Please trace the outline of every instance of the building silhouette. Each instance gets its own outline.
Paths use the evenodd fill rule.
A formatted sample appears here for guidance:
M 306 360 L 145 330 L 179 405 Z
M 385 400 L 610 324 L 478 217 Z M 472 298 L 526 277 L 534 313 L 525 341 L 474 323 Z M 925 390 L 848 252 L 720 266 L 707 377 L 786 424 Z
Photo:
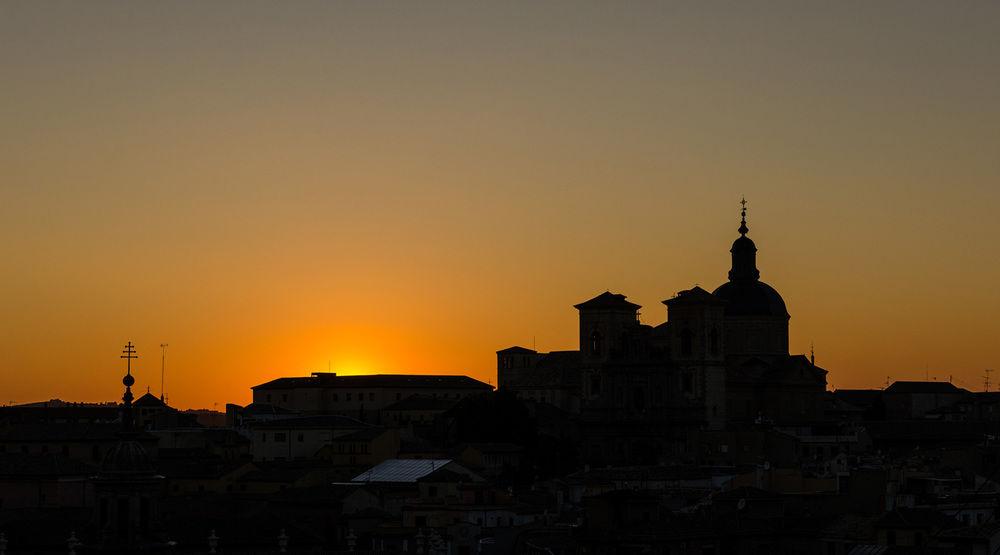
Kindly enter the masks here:
M 738 237 L 730 248 L 732 264 L 727 281 L 711 292 L 696 286 L 680 292 L 663 302 L 667 309 L 667 321 L 654 327 L 639 320 L 640 306 L 627 300 L 625 295 L 605 292 L 575 306 L 579 313 L 579 350 L 544 353 L 518 346 L 497 351 L 498 387 L 530 400 L 552 404 L 578 417 L 583 438 L 584 459 L 597 463 L 650 463 L 685 454 L 693 432 L 766 422 L 783 425 L 807 425 L 821 420 L 821 401 L 826 389 L 826 372 L 806 356 L 788 354 L 789 313 L 779 292 L 761 280 L 756 263 L 756 245 L 749 236 L 744 203 Z

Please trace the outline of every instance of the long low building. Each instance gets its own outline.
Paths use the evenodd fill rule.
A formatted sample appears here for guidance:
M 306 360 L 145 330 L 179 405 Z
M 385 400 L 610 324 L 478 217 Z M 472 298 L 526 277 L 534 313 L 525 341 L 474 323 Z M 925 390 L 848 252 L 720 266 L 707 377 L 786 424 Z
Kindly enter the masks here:
M 353 417 L 366 422 L 377 422 L 380 411 L 390 405 L 414 395 L 457 401 L 470 396 L 492 391 L 492 386 L 467 376 L 455 375 L 427 375 L 385 374 L 340 376 L 335 373 L 316 372 L 307 377 L 285 377 L 252 387 L 254 402 L 304 413 L 329 414 L 340 414 Z

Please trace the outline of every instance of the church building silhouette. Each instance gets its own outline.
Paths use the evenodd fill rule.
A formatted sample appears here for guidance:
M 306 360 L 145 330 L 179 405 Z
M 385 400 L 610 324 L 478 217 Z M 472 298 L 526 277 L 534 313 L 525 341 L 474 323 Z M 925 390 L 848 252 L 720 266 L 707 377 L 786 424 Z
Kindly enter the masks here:
M 732 264 L 727 281 L 710 293 L 696 285 L 662 302 L 667 306 L 667 321 L 655 326 L 641 323 L 638 314 L 640 306 L 628 301 L 625 295 L 606 292 L 574 306 L 579 312 L 579 350 L 541 353 L 518 345 L 498 351 L 498 388 L 527 400 L 559 407 L 579 423 L 584 460 L 596 464 L 632 464 L 660 462 L 690 453 L 699 433 L 759 425 L 806 426 L 821 420 L 820 406 L 826 387 L 826 372 L 809 357 L 789 354 L 789 314 L 780 293 L 761 279 L 756 263 L 757 245 L 749 238 L 744 200 L 738 236 L 730 249 Z

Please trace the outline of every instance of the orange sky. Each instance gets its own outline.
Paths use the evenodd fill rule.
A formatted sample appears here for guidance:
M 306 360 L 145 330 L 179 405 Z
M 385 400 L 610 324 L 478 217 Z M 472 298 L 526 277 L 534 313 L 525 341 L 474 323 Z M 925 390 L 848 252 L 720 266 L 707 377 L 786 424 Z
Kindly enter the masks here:
M 188 408 L 248 402 L 250 386 L 278 376 L 317 371 L 462 373 L 495 382 L 495 350 L 515 343 L 547 350 L 575 348 L 575 304 L 609 288 L 643 305 L 643 321 L 656 324 L 666 316 L 661 300 L 694 284 L 713 289 L 725 279 L 742 194 L 750 200 L 750 226 L 763 279 L 781 291 L 791 313 L 791 350 L 806 353 L 812 340 L 833 387 L 878 387 L 887 378 L 955 377 L 957 384 L 979 389 L 985 367 L 1000 368 L 1000 250 L 997 246 L 1000 191 L 1000 3 L 901 2 L 769 5 L 554 2 L 356 4 L 223 2 L 158 3 L 3 2 L 0 12 L 0 403 L 48 399 L 105 400 L 120 397 L 120 347 L 130 339 L 138 346 L 137 389 L 159 389 L 159 343 L 169 343 L 167 387 L 172 404 Z

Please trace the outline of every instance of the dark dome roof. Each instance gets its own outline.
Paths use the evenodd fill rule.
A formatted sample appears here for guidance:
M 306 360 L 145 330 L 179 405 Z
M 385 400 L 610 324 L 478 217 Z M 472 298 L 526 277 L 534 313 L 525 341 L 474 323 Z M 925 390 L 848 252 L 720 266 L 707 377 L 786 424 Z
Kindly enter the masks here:
M 105 456 L 101 465 L 101 475 L 106 476 L 137 475 L 152 474 L 154 469 L 146 450 L 135 440 L 122 440 L 111 450 Z
M 758 316 L 789 317 L 785 303 L 779 293 L 766 283 L 756 280 L 739 280 L 725 283 L 718 287 L 712 294 L 727 301 L 725 312 L 726 316 Z
M 737 251 L 741 249 L 750 249 L 756 252 L 756 245 L 748 236 L 742 235 L 735 240 L 731 248 L 731 252 Z

